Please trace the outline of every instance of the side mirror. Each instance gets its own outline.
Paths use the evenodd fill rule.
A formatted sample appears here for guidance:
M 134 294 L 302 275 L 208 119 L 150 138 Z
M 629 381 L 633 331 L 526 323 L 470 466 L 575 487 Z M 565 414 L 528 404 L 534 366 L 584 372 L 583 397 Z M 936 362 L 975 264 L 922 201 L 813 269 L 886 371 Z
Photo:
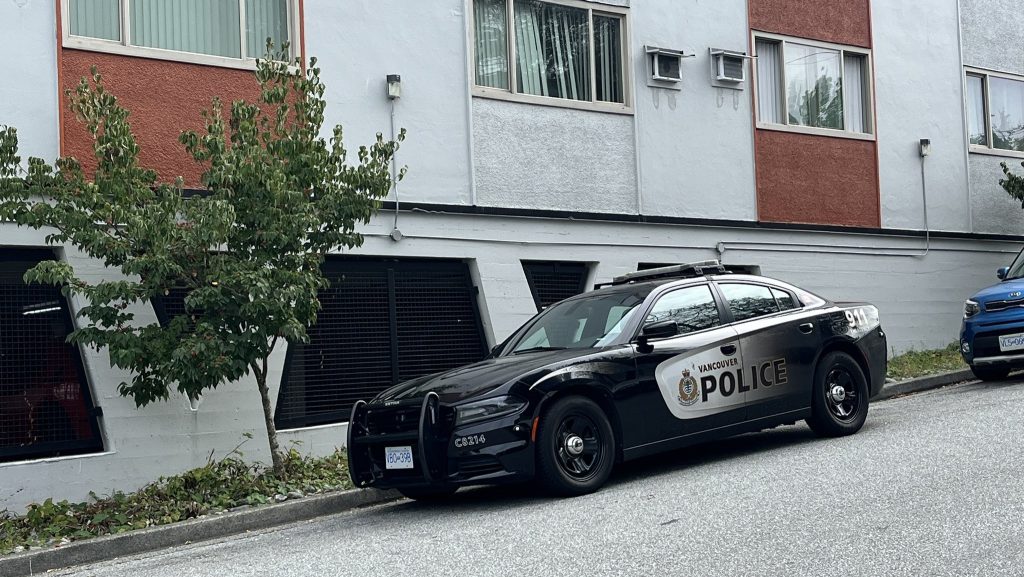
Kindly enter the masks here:
M 998 279 L 1002 280 L 1005 279 L 1009 271 L 1009 267 L 1002 267 L 997 270 L 997 275 Z
M 678 326 L 674 320 L 666 320 L 650 324 L 642 328 L 637 340 L 638 350 L 642 353 L 648 353 L 653 351 L 653 347 L 649 344 L 649 340 L 668 338 L 679 334 Z

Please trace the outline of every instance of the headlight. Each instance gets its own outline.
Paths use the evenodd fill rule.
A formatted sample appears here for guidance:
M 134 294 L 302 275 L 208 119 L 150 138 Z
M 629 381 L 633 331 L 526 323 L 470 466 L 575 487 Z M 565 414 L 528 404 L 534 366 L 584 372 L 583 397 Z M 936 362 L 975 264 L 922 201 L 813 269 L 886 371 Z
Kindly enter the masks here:
M 980 312 L 980 307 L 978 303 L 969 299 L 965 301 L 964 310 L 964 318 L 968 318 L 974 316 Z
M 486 399 L 469 403 L 456 407 L 456 426 L 483 420 L 511 415 L 522 411 L 527 405 L 526 401 L 514 396 L 505 396 Z

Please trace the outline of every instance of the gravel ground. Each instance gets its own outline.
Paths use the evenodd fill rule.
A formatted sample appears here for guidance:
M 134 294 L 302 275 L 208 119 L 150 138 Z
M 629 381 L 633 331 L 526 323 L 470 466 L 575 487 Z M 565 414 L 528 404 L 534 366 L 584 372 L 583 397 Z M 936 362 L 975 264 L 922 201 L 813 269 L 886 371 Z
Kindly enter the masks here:
M 803 424 L 680 451 L 624 465 L 601 492 L 584 497 L 559 500 L 535 496 L 529 488 L 463 490 L 455 502 L 436 507 L 403 501 L 277 529 L 85 567 L 59 575 L 149 577 L 273 575 L 277 577 L 307 575 L 452 575 L 462 577 L 488 575 L 700 575 L 704 576 L 885 575 L 1024 575 L 1024 500 L 1020 496 L 1024 393 L 1021 383 L 971 384 L 955 386 L 874 404 L 863 431 L 850 438 L 817 440 Z

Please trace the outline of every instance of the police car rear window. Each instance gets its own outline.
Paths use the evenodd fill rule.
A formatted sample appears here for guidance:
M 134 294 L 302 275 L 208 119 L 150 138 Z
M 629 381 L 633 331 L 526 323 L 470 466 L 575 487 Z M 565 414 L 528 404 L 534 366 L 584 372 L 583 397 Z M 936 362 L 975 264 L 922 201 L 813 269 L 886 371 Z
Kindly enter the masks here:
M 779 312 L 780 308 L 769 287 L 761 285 L 724 283 L 719 285 L 720 290 L 727 301 L 735 321 L 740 321 Z

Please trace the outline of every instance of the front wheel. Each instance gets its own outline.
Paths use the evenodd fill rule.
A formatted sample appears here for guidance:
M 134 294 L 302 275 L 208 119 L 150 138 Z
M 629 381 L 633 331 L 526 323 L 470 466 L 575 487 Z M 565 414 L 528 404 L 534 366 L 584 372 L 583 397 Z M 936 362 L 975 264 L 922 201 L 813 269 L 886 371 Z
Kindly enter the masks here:
M 571 496 L 586 494 L 597 490 L 605 483 L 613 468 L 615 457 L 615 442 L 613 430 L 603 410 L 595 402 L 583 397 L 570 397 L 554 402 L 540 418 L 537 447 L 537 465 L 539 481 L 550 492 L 558 495 Z
M 863 371 L 857 362 L 850 355 L 836 350 L 824 356 L 816 367 L 812 396 L 812 415 L 806 422 L 818 436 L 833 437 L 849 435 L 857 432 L 864 424 L 868 411 L 868 383 Z
M 979 366 L 971 365 L 970 368 L 973 374 L 979 379 L 983 381 L 996 381 L 1006 379 L 1010 372 L 1010 368 L 1006 367 L 990 366 Z

